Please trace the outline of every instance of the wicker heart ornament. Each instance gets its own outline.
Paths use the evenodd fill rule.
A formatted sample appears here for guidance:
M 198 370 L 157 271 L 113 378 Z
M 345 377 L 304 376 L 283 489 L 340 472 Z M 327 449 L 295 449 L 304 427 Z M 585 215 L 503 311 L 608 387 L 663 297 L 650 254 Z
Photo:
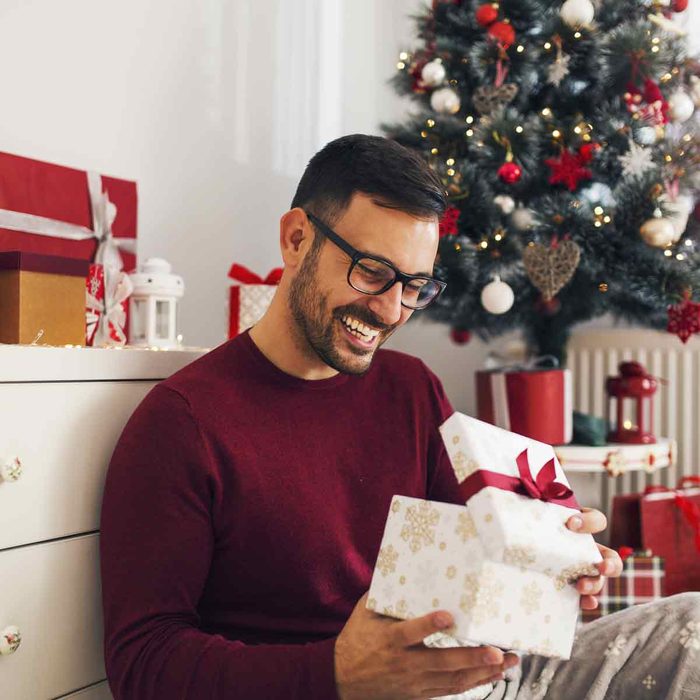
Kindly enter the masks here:
M 482 86 L 476 89 L 472 98 L 475 108 L 483 115 L 488 115 L 510 103 L 516 96 L 519 89 L 518 85 L 511 83 L 506 83 L 498 87 L 492 86 Z
M 534 244 L 527 246 L 523 254 L 523 261 L 528 276 L 535 287 L 540 291 L 545 302 L 549 301 L 569 282 L 577 268 L 580 258 L 580 248 L 574 241 L 565 240 L 552 247 L 547 247 L 541 244 Z

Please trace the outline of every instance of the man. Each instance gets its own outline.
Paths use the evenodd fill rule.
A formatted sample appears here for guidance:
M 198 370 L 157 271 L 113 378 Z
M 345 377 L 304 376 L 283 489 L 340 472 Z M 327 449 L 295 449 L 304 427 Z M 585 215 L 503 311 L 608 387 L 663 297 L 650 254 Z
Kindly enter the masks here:
M 438 380 L 418 359 L 377 348 L 415 311 L 433 301 L 441 286 L 431 275 L 438 242 L 438 221 L 446 205 L 442 183 L 417 155 L 388 140 L 356 134 L 333 141 L 311 159 L 279 231 L 284 273 L 268 312 L 254 328 L 219 347 L 154 388 L 132 416 L 119 441 L 107 474 L 101 524 L 101 554 L 107 675 L 116 700 L 234 699 L 379 700 L 438 697 L 493 681 L 493 698 L 538 686 L 563 679 L 580 690 L 582 673 L 553 672 L 557 662 L 526 657 L 522 674 L 506 684 L 502 674 L 519 662 L 516 656 L 491 647 L 428 649 L 421 640 L 452 623 L 445 611 L 402 622 L 366 610 L 366 596 L 391 497 L 394 493 L 459 503 L 457 484 L 436 428 L 453 411 Z M 588 509 L 568 524 L 582 532 L 598 532 L 606 526 L 603 514 Z M 594 607 L 603 577 L 579 580 L 582 607 Z M 602 547 L 601 575 L 620 575 L 621 562 L 615 553 Z

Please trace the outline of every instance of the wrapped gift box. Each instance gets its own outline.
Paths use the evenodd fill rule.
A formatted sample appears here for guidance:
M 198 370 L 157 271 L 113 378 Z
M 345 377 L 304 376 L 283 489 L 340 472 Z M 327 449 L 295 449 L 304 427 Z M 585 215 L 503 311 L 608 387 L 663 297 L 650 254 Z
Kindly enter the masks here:
M 231 285 L 229 295 L 229 326 L 228 337 L 232 338 L 254 325 L 262 317 L 269 306 L 276 291 L 282 272 L 282 268 L 275 268 L 264 279 L 241 265 L 234 264 L 229 271 L 229 277 L 236 281 L 236 284 Z
M 613 503 L 610 540 L 613 547 L 630 546 L 636 549 L 649 549 L 665 560 L 665 595 L 672 595 L 683 592 L 700 590 L 700 476 L 683 477 L 675 490 L 660 486 L 650 486 L 642 493 L 621 495 L 614 498 Z
M 632 606 L 653 601 L 664 597 L 664 559 L 658 556 L 654 556 L 650 550 L 638 550 L 624 557 L 623 564 L 623 570 L 620 577 L 606 578 L 601 592 L 597 596 L 600 605 L 595 610 L 582 610 L 581 615 L 582 622 L 589 622 L 611 613 L 619 611 Z
M 599 575 L 595 564 L 603 560 L 591 535 L 569 531 L 565 522 L 579 510 L 551 447 L 455 412 L 440 429 L 463 495 L 465 506 L 394 496 L 368 596 L 368 607 L 380 613 L 404 619 L 425 614 L 438 608 L 448 610 L 456 619 L 451 635 L 459 644 L 486 644 L 566 659 L 570 657 L 578 615 L 580 595 L 571 584 L 582 575 Z
M 137 233 L 137 183 L 0 152 L 0 251 L 13 250 L 74 258 L 110 264 L 121 255 L 122 267 L 128 271 L 135 267 L 135 241 Z M 109 238 L 117 239 L 112 243 L 118 252 L 100 256 L 106 259 L 95 259 L 99 244 Z
M 29 344 L 38 339 L 41 344 L 60 345 L 85 345 L 85 281 L 90 265 L 88 261 L 14 251 L 0 253 L 0 342 Z
M 476 371 L 477 418 L 508 430 L 551 445 L 566 444 L 571 441 L 573 433 L 572 383 L 570 371 L 565 369 L 536 369 L 510 370 L 506 369 Z

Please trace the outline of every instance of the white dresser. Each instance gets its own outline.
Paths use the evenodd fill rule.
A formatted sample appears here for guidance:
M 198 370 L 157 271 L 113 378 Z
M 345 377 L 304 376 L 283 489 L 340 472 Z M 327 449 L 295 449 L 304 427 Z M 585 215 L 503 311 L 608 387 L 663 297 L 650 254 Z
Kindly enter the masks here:
M 47 700 L 55 698 L 78 698 L 82 700 L 111 700 L 104 667 L 99 562 L 99 515 L 107 466 L 117 440 L 131 413 L 154 384 L 204 354 L 207 350 L 157 351 L 130 349 L 61 348 L 0 345 L 0 586 L 0 668 L 0 697 L 15 700 Z

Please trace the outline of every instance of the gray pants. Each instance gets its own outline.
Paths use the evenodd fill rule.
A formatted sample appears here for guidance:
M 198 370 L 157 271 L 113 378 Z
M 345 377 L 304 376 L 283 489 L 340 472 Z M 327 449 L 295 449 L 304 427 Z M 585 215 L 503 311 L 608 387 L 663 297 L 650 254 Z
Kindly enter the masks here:
M 635 606 L 584 625 L 577 634 L 571 660 L 565 661 L 536 656 L 525 656 L 511 680 L 499 682 L 486 700 L 642 700 L 700 700 L 700 591 L 675 595 L 652 603 Z

